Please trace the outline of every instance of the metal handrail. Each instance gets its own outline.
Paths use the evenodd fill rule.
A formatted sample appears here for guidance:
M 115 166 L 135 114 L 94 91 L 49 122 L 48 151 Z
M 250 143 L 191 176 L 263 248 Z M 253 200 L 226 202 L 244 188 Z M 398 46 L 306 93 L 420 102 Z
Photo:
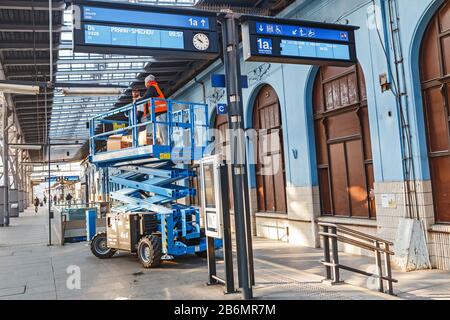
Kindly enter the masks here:
M 96 116 L 90 119 L 90 150 L 92 156 L 96 155 L 100 150 L 96 150 L 95 141 L 101 140 L 115 134 L 121 134 L 131 132 L 131 136 L 133 141 L 132 147 L 139 147 L 138 136 L 139 128 L 151 125 L 153 125 L 153 145 L 157 145 L 156 136 L 156 131 L 158 125 L 167 127 L 167 136 L 170 138 L 173 132 L 174 128 L 184 128 L 189 130 L 191 142 L 189 148 L 191 150 L 192 156 L 197 145 L 201 145 L 203 149 L 207 141 L 201 141 L 195 144 L 195 133 L 200 127 L 209 128 L 208 117 L 208 106 L 205 104 L 170 100 L 155 98 L 150 98 L 145 100 L 118 108 Z M 112 115 L 130 112 L 129 120 L 123 123 L 128 126 L 114 130 L 95 134 L 96 122 L 111 121 L 106 119 Z M 138 123 L 137 118 L 137 107 L 150 102 L 151 112 L 151 117 L 144 123 Z M 167 120 L 162 121 L 156 118 L 156 102 L 166 102 L 168 106 L 168 115 Z M 183 116 L 183 112 L 190 116 L 187 122 L 177 121 L 177 116 Z M 204 116 L 201 121 L 197 121 L 196 111 L 201 110 Z M 184 106 L 184 108 L 179 110 L 174 110 L 179 106 Z M 172 141 L 166 141 L 167 145 L 171 147 Z
M 321 222 L 317 224 L 324 230 L 318 233 L 324 240 L 323 244 L 324 254 L 324 260 L 320 261 L 325 267 L 326 273 L 326 280 L 334 284 L 342 282 L 340 278 L 340 269 L 342 269 L 369 277 L 378 279 L 378 290 L 384 293 L 384 281 L 386 281 L 388 286 L 387 294 L 394 295 L 393 284 L 399 281 L 393 278 L 390 259 L 395 253 L 389 249 L 394 244 L 384 239 L 367 234 L 337 224 Z M 377 269 L 377 273 L 371 273 L 348 266 L 344 265 L 339 262 L 338 242 L 352 245 L 362 249 L 368 250 L 373 252 L 375 257 L 375 262 Z M 383 259 L 384 261 L 384 271 L 383 268 Z

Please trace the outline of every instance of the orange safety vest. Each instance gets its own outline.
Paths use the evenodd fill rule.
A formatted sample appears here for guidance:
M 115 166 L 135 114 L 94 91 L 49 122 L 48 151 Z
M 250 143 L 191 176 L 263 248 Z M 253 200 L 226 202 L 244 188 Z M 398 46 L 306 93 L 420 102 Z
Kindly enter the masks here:
M 149 87 L 152 86 L 157 90 L 158 95 L 157 99 L 164 99 L 164 101 L 159 100 L 155 100 L 154 102 L 155 108 L 155 112 L 156 114 L 163 113 L 167 112 L 168 110 L 167 102 L 165 101 L 165 97 L 159 86 L 156 81 L 152 81 L 148 83 Z M 145 107 L 144 110 L 144 117 L 148 117 L 151 116 L 151 102 L 148 102 Z

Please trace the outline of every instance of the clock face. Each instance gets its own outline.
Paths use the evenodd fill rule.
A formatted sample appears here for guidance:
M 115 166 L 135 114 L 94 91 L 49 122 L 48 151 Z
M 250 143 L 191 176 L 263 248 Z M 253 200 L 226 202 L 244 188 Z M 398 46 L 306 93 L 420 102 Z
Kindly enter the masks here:
M 196 49 L 201 51 L 205 51 L 209 48 L 210 44 L 210 42 L 208 36 L 202 33 L 197 33 L 199 34 L 195 34 L 193 38 L 193 44 Z

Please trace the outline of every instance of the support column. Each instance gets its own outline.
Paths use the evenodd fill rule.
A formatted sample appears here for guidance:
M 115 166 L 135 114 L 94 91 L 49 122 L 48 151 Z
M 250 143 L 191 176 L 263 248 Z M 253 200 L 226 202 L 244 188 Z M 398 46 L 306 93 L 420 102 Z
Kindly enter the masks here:
M 3 122 L 2 131 L 3 129 L 3 167 L 4 197 L 4 226 L 9 226 L 10 220 L 9 188 L 9 149 L 9 143 L 8 138 L 9 140 L 8 129 L 9 131 L 8 124 L 8 108 L 6 103 L 2 102 Z
M 233 187 L 236 233 L 236 243 L 237 249 L 239 282 L 243 295 L 243 299 L 253 299 L 252 285 L 253 265 L 253 260 L 251 252 L 251 232 L 249 223 L 249 205 L 248 194 L 246 157 L 245 150 L 246 150 L 243 117 L 242 88 L 241 81 L 240 58 L 238 23 L 239 16 L 230 11 L 223 15 L 222 24 L 223 46 L 227 91 L 227 99 L 229 107 L 228 121 L 229 127 L 233 133 L 230 139 L 230 144 L 232 159 L 232 183 Z

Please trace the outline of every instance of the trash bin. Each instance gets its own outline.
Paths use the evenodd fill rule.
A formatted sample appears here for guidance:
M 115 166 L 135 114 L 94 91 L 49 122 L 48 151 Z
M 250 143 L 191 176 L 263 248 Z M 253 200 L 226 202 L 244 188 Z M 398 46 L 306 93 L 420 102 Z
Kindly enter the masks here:
M 10 218 L 19 217 L 19 207 L 18 190 L 16 189 L 10 189 L 9 195 L 10 209 Z
M 5 191 L 4 186 L 0 186 L 0 226 L 3 226 L 4 224 L 4 189 Z
M 23 196 L 23 192 L 22 190 L 18 190 L 18 207 L 19 213 L 25 212 L 24 211 L 24 205 Z

